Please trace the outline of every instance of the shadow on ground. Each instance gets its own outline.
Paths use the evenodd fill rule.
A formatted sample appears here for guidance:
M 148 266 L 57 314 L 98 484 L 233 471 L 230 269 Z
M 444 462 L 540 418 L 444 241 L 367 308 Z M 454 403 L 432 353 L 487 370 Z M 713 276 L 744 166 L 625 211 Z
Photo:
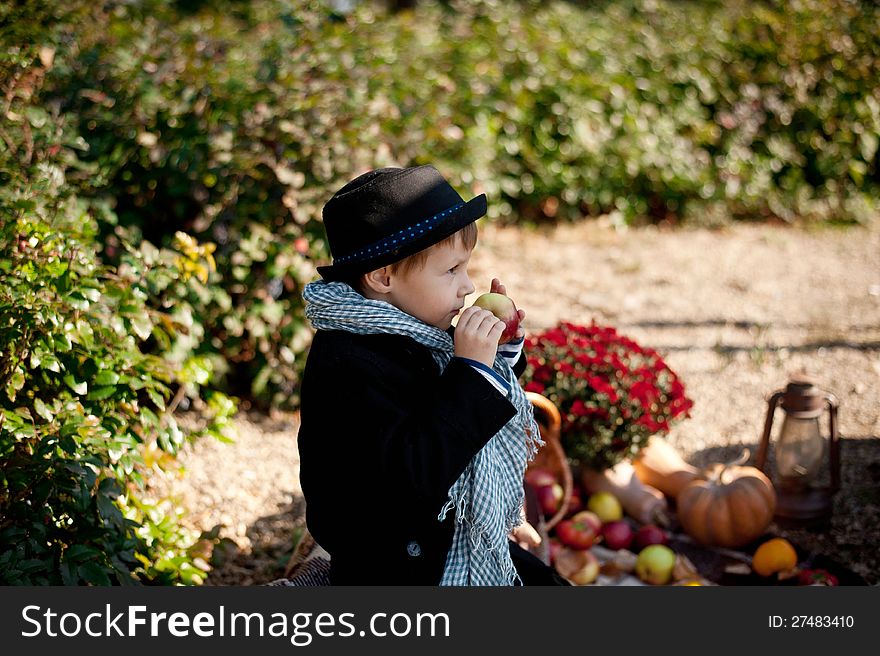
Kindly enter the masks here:
M 262 517 L 248 527 L 246 534 L 251 543 L 250 550 L 240 549 L 232 540 L 224 539 L 214 549 L 211 561 L 212 569 L 208 574 L 205 585 L 228 586 L 260 585 L 281 577 L 305 526 L 304 501 L 300 495 L 292 495 L 279 513 Z

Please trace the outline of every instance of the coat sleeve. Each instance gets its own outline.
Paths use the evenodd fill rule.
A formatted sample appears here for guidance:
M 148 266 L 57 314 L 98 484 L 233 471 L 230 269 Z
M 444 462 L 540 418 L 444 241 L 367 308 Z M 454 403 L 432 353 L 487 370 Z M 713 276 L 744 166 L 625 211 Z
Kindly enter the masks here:
M 514 374 L 517 378 L 521 378 L 527 367 L 527 359 L 525 351 L 525 347 L 524 346 L 517 361 L 512 368 Z

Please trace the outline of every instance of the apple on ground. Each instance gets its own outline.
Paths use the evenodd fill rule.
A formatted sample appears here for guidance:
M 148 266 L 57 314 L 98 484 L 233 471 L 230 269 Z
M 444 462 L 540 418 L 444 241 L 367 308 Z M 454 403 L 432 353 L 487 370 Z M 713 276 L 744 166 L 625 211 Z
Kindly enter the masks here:
M 606 546 L 611 550 L 629 549 L 633 542 L 635 531 L 626 520 L 621 519 L 602 524 L 601 534 Z
M 636 550 L 639 551 L 651 545 L 658 544 L 665 545 L 668 541 L 666 532 L 658 526 L 654 524 L 645 524 L 636 530 L 633 540 L 633 544 Z
M 636 563 L 635 571 L 638 578 L 647 583 L 655 585 L 664 585 L 672 579 L 672 574 L 676 561 L 676 554 L 672 549 L 663 544 L 652 544 L 647 546 L 639 552 Z
M 474 302 L 473 305 L 489 311 L 505 324 L 505 328 L 499 340 L 499 344 L 503 344 L 513 339 L 520 325 L 520 317 L 514 302 L 507 296 L 503 294 L 492 292 L 481 294 Z
M 620 502 L 614 494 L 608 491 L 598 491 L 589 496 L 587 503 L 587 509 L 595 513 L 603 523 L 622 519 L 623 515 L 623 510 Z
M 835 586 L 839 585 L 838 578 L 824 569 L 818 568 L 816 569 L 804 569 L 799 571 L 798 576 L 798 581 L 799 585 L 828 586 Z
M 564 488 L 558 483 L 554 483 L 537 487 L 535 491 L 539 507 L 542 513 L 545 517 L 552 517 L 559 509 L 564 499 Z
M 555 528 L 555 533 L 562 544 L 573 549 L 580 550 L 588 549 L 596 543 L 600 535 L 602 523 L 592 511 L 580 511 L 574 515 L 559 522 Z
M 601 565 L 597 557 L 590 550 L 579 550 L 563 547 L 558 552 L 554 566 L 561 575 L 576 585 L 587 585 L 595 582 L 600 573 Z

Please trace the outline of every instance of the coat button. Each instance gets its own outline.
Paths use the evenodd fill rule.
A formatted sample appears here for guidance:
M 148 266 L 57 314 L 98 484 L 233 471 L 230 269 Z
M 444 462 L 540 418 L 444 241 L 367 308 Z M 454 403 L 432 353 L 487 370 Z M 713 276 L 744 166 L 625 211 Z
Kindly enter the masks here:
M 418 542 L 412 541 L 407 544 L 407 554 L 413 557 L 417 557 L 421 555 L 421 548 Z

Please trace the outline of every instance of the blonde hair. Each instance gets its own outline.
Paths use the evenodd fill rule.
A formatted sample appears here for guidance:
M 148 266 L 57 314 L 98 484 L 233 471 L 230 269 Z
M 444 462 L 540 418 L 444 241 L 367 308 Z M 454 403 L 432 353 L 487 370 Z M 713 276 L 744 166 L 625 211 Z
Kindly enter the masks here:
M 435 248 L 448 245 L 454 245 L 460 236 L 462 244 L 470 251 L 475 247 L 477 239 L 477 231 L 476 224 L 472 222 L 468 224 L 456 232 L 429 247 L 415 253 L 389 265 L 389 268 L 392 273 L 403 274 L 415 270 L 419 270 L 425 266 L 430 251 Z
M 468 250 L 472 250 L 476 245 L 478 233 L 476 223 L 472 222 L 440 241 L 420 251 L 388 265 L 390 272 L 397 274 L 404 274 L 424 267 L 431 250 L 440 246 L 453 245 L 460 238 L 462 243 Z M 355 275 L 352 280 L 344 280 L 349 284 L 363 294 L 363 280 L 366 273 Z

